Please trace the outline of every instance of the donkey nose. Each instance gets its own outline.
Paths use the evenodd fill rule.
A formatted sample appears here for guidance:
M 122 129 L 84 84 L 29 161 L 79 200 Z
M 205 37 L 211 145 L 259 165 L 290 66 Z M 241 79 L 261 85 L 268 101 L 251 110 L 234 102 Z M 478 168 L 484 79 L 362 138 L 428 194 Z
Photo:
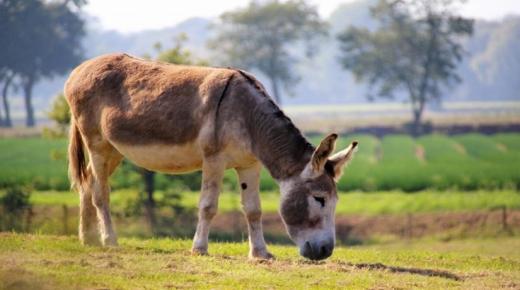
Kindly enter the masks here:
M 333 252 L 334 247 L 333 243 L 324 243 L 320 248 L 320 259 L 325 259 L 331 256 Z
M 309 259 L 314 260 L 322 260 L 327 258 L 330 257 L 333 251 L 334 246 L 333 242 L 327 241 L 329 242 L 313 243 L 311 245 L 311 242 L 307 241 L 304 245 L 301 251 L 301 255 Z

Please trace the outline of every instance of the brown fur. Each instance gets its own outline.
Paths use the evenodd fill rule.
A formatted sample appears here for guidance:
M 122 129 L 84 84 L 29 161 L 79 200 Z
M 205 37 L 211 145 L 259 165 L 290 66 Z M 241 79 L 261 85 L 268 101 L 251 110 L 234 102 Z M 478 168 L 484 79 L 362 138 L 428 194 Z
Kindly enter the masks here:
M 319 221 L 309 219 L 308 208 L 308 197 L 312 195 L 316 192 L 325 193 L 326 200 L 337 196 L 334 180 L 327 174 L 322 174 L 317 177 L 294 186 L 293 188 L 284 199 L 281 205 L 280 212 L 288 226 L 289 225 L 295 227 L 304 227 L 315 226 Z
M 73 114 L 77 116 L 80 126 L 95 129 L 99 133 L 103 132 L 107 138 L 118 142 L 134 144 L 182 144 L 196 139 L 203 121 L 218 100 L 226 82 L 233 72 L 228 70 L 195 67 L 175 66 L 144 61 L 125 55 L 117 54 L 96 58 L 80 66 L 67 83 L 66 90 Z
M 337 134 L 331 134 L 323 139 L 318 147 L 314 152 L 312 156 L 312 167 L 315 172 L 319 172 L 323 170 L 324 166 L 327 161 L 330 154 L 334 151 L 335 145 L 336 140 L 338 136 Z
M 240 70 L 241 76 L 234 81 L 233 90 L 229 99 L 236 102 L 226 104 L 226 111 L 225 115 L 233 119 L 239 119 L 242 126 L 251 141 L 250 145 L 253 153 L 259 158 L 275 179 L 280 180 L 296 174 L 302 171 L 310 159 L 314 148 L 305 138 L 292 122 L 267 94 L 262 85 L 250 75 Z M 251 100 L 250 96 L 258 92 L 262 94 L 261 100 Z

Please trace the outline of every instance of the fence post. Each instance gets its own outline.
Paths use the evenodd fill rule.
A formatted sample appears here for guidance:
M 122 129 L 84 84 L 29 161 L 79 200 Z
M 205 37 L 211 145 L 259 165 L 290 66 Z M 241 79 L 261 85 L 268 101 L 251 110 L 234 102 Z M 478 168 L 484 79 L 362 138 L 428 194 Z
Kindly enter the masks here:
M 34 213 L 32 209 L 32 207 L 28 207 L 26 217 L 26 226 L 25 231 L 29 233 L 32 225 L 32 220 Z
M 503 231 L 509 231 L 509 228 L 507 222 L 508 217 L 507 216 L 507 208 L 504 204 L 501 208 L 502 210 L 502 227 Z
M 64 235 L 68 235 L 68 221 L 69 217 L 68 208 L 66 204 L 64 204 L 62 205 L 63 215 L 63 231 Z
M 412 230 L 413 232 L 412 227 L 413 227 L 412 220 L 412 214 L 410 213 L 408 213 L 407 218 L 408 237 L 408 239 L 412 239 Z

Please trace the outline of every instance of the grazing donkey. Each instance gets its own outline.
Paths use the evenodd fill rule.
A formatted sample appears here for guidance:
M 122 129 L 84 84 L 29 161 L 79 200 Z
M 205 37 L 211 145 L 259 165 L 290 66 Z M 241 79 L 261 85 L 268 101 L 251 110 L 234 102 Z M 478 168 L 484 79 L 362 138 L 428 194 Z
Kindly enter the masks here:
M 174 65 L 141 60 L 125 54 L 112 54 L 98 57 L 83 63 L 72 72 L 65 86 L 65 94 L 71 109 L 72 118 L 69 151 L 69 172 L 72 184 L 80 192 L 80 214 L 79 237 L 83 244 L 99 244 L 97 233 L 99 227 L 102 246 L 118 245 L 110 215 L 108 179 L 124 157 L 146 169 L 168 173 L 183 173 L 202 169 L 202 186 L 199 204 L 199 218 L 192 249 L 195 254 L 207 254 L 210 222 L 216 213 L 223 174 L 226 168 L 235 168 L 241 185 L 241 202 L 247 220 L 251 258 L 269 259 L 273 257 L 268 251 L 263 237 L 259 191 L 259 177 L 262 163 L 279 183 L 281 191 L 280 213 L 289 235 L 299 247 L 301 255 L 311 259 L 325 259 L 331 255 L 335 244 L 334 214 L 337 200 L 335 181 L 340 177 L 342 169 L 351 158 L 357 142 L 353 142 L 348 148 L 331 156 L 337 136 L 333 134 L 326 137 L 316 149 L 306 139 L 267 94 L 263 86 L 251 75 L 242 70 Z

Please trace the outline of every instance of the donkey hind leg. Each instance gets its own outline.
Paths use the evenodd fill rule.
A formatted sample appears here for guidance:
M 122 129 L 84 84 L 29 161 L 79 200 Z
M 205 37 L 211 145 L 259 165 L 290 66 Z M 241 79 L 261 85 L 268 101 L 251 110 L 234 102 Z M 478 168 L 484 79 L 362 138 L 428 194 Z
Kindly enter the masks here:
M 199 200 L 199 208 L 197 229 L 194 237 L 192 249 L 192 254 L 207 255 L 209 230 L 211 221 L 216 214 L 218 207 L 218 199 L 220 192 L 223 175 L 225 168 L 222 162 L 216 158 L 209 158 L 204 161 L 202 168 L 202 181 L 201 192 Z
M 81 188 L 79 193 L 80 195 L 80 205 L 79 228 L 79 239 L 83 245 L 101 245 L 98 235 L 97 213 L 92 201 L 92 193 L 90 188 Z M 87 177 L 92 175 L 90 167 L 87 172 Z
M 261 167 L 259 163 L 254 166 L 249 168 L 240 168 L 236 169 L 238 175 L 241 188 L 241 200 L 242 206 L 247 222 L 248 227 L 249 245 L 250 249 L 249 254 L 249 259 L 272 259 L 275 257 L 270 253 L 268 252 L 264 238 L 261 216 L 262 215 L 259 194 L 259 182 Z
M 92 205 L 96 212 L 98 221 L 98 229 L 101 236 L 101 244 L 104 246 L 117 246 L 117 238 L 112 224 L 109 205 L 109 188 L 108 179 L 122 159 L 122 155 L 109 145 L 100 151 L 89 149 L 89 154 L 90 162 L 89 167 L 88 186 L 87 191 L 90 192 L 91 202 L 90 206 L 86 200 L 85 201 L 85 209 L 91 210 Z M 92 213 L 88 212 L 89 216 Z M 85 195 L 85 198 L 89 197 Z

